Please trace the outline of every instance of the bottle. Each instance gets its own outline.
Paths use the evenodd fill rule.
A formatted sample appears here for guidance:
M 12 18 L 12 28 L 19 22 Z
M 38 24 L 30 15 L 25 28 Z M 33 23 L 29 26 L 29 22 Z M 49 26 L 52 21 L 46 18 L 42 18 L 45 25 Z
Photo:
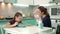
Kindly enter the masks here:
M 38 27 L 41 29 L 43 29 L 43 25 L 42 21 L 38 21 Z
M 43 25 L 41 17 L 39 15 L 35 15 L 36 20 L 38 24 L 38 27 L 41 29 L 43 29 Z

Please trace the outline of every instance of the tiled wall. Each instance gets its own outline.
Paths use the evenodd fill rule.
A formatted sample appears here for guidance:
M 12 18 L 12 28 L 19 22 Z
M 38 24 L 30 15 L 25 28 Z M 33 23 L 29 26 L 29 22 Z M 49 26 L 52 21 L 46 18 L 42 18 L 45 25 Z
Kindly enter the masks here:
M 13 17 L 16 12 L 21 12 L 22 10 L 23 14 L 25 14 L 27 16 L 31 16 L 33 14 L 33 10 L 37 7 L 35 6 L 24 7 L 16 7 L 15 5 L 15 8 L 12 4 L 11 7 L 8 7 L 8 4 L 3 5 L 3 8 L 1 4 L 0 3 L 0 16 L 3 15 L 1 16 L 8 17 Z
M 14 16 L 12 15 L 16 12 L 12 10 L 14 9 L 13 8 L 12 5 L 8 4 L 3 4 L 5 3 L 1 4 L 0 2 L 0 16 L 9 17 L 10 16 Z
M 14 7 L 14 10 L 17 12 L 21 12 L 21 10 L 24 15 L 25 13 L 25 16 L 29 16 L 28 17 L 33 15 L 33 11 L 38 7 L 36 6 L 30 6 L 28 7 Z

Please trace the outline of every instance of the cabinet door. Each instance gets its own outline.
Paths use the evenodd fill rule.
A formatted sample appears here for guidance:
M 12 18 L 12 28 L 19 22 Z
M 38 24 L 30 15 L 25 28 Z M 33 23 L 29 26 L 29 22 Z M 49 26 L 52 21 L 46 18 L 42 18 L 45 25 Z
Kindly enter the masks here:
M 20 4 L 24 4 L 33 5 L 33 0 L 18 0 L 19 5 Z
M 56 24 L 60 25 L 60 20 L 56 21 L 59 23 Z
M 55 20 L 51 20 L 51 23 L 52 27 L 57 28 L 57 24 Z
M 47 4 L 51 1 L 49 0 L 34 0 L 34 5 L 36 5 Z
M 9 3 L 13 3 L 14 0 L 4 0 L 4 2 Z
M 3 0 L 0 0 L 1 3 Z

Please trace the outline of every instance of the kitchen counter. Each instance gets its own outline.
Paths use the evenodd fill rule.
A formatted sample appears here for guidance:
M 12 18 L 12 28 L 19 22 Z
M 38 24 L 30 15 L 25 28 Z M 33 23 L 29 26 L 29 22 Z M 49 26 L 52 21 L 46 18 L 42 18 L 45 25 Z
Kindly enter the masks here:
M 0 19 L 0 23 L 2 21 L 10 21 L 12 18 L 11 19 L 9 18 L 1 20 Z M 30 20 L 34 18 L 29 17 L 27 18 L 23 18 L 22 20 Z
M 51 18 L 51 20 L 55 20 L 56 23 L 60 22 L 60 18 Z
M 51 18 L 51 20 L 60 20 L 60 18 Z
M 0 20 L 0 22 L 4 21 L 2 22 L 7 21 L 11 21 L 9 20 Z

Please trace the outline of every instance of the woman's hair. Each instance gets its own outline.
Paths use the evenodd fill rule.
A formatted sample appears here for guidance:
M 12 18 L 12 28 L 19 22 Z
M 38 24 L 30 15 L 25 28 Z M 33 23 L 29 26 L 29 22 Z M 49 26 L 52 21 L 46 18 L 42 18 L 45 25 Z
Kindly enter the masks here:
M 41 6 L 37 8 L 39 9 L 39 10 L 45 14 L 45 15 L 50 16 L 47 10 L 48 9 L 42 6 Z
M 19 12 L 17 12 L 14 17 L 13 19 L 15 23 L 16 22 L 15 19 L 15 17 L 18 17 L 23 15 Z M 22 23 L 22 21 L 19 22 Z

